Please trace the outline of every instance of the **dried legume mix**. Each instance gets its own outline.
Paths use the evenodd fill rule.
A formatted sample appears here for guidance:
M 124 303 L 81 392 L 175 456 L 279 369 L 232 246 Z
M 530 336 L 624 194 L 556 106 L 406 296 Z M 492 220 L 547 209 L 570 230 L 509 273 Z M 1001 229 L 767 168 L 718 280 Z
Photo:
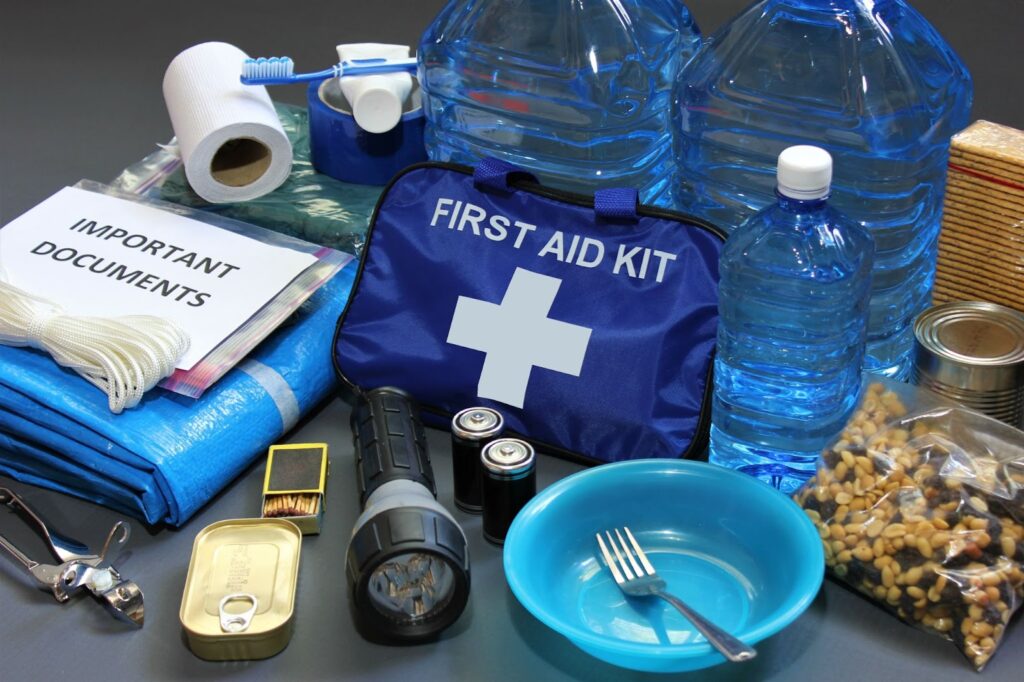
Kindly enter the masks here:
M 860 407 L 836 443 L 823 453 L 816 476 L 794 497 L 819 529 L 829 572 L 885 607 L 904 621 L 954 641 L 978 670 L 984 667 L 997 648 L 1010 619 L 1024 597 L 1024 441 L 1013 448 L 1014 439 L 1024 440 L 1022 433 L 962 408 L 930 408 L 912 415 L 900 394 L 880 382 L 867 387 Z

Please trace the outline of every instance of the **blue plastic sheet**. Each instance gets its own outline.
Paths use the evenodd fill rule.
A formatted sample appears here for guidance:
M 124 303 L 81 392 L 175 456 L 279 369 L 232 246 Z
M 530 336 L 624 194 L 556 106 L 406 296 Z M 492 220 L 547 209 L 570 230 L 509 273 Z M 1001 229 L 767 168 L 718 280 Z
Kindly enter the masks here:
M 72 372 L 60 368 L 47 355 L 33 350 L 0 346 L 0 473 L 25 482 L 62 491 L 108 506 L 152 524 L 181 525 L 275 442 L 297 419 L 324 400 L 336 388 L 331 359 L 331 342 L 335 324 L 348 298 L 356 269 L 353 261 L 311 297 L 294 316 L 197 401 L 156 389 L 139 406 L 120 415 L 110 414 L 105 395 Z

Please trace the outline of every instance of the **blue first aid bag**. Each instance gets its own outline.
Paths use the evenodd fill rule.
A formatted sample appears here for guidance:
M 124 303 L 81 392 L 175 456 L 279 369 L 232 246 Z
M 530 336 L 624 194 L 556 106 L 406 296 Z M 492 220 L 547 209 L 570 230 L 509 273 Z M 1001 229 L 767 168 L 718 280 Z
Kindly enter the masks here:
M 701 456 L 709 430 L 712 388 L 711 374 L 718 315 L 718 262 L 724 232 L 698 218 L 638 205 L 635 190 L 607 190 L 590 197 L 545 188 L 514 166 L 488 158 L 474 169 L 451 164 L 429 163 L 412 166 L 393 179 L 377 205 L 349 303 L 338 323 L 334 343 L 336 370 L 349 395 L 381 386 L 401 387 L 418 399 L 426 422 L 441 426 L 463 408 L 486 405 L 505 415 L 507 431 L 525 438 L 545 452 L 593 463 L 640 458 Z

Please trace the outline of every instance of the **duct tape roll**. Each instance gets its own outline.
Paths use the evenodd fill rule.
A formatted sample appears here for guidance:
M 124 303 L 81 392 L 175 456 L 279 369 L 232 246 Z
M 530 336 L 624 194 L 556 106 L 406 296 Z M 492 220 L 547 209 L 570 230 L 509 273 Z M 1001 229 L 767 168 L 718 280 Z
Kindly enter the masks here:
M 409 165 L 427 160 L 424 138 L 425 120 L 419 86 L 414 80 L 412 90 L 405 102 L 400 122 L 392 129 L 384 133 L 371 133 L 364 130 L 356 123 L 352 110 L 337 78 L 310 83 L 308 95 L 311 159 L 316 171 L 344 182 L 368 185 L 386 185 L 393 176 Z
M 275 190 L 289 177 L 292 163 L 292 149 L 265 87 L 242 85 L 240 81 L 241 67 L 247 56 L 241 49 L 225 43 L 209 42 L 191 47 L 174 58 L 164 75 L 163 90 L 169 115 L 181 152 L 187 179 L 197 194 L 210 203 L 230 203 L 251 200 Z

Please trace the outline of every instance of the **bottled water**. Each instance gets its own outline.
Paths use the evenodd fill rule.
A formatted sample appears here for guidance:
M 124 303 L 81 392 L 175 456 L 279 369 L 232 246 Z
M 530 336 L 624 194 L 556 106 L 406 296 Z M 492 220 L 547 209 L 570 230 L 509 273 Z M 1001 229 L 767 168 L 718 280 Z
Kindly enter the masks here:
M 868 232 L 830 207 L 827 202 L 832 171 L 832 158 L 819 147 L 797 146 L 783 152 L 778 161 L 778 202 L 747 220 L 726 242 L 720 264 L 719 326 L 710 452 L 710 462 L 747 472 L 791 494 L 813 473 L 819 453 L 843 429 L 857 402 L 864 354 L 874 244 Z
M 903 0 L 760 0 L 708 41 L 681 76 L 677 91 L 677 205 L 729 230 L 774 200 L 773 164 L 780 150 L 799 143 L 826 147 L 838 161 L 831 204 L 871 231 L 877 246 L 866 365 L 867 370 L 903 379 L 909 374 L 913 319 L 928 306 L 934 274 L 950 136 L 967 125 L 973 93 L 971 78 L 961 61 L 935 30 Z
M 587 193 L 602 187 L 631 187 L 640 190 L 643 201 L 668 205 L 673 171 L 671 104 L 673 83 L 701 43 L 698 28 L 680 0 L 451 0 L 424 34 L 419 50 L 424 104 L 427 117 L 426 142 L 430 159 L 470 164 L 493 155 L 533 171 L 546 184 Z

